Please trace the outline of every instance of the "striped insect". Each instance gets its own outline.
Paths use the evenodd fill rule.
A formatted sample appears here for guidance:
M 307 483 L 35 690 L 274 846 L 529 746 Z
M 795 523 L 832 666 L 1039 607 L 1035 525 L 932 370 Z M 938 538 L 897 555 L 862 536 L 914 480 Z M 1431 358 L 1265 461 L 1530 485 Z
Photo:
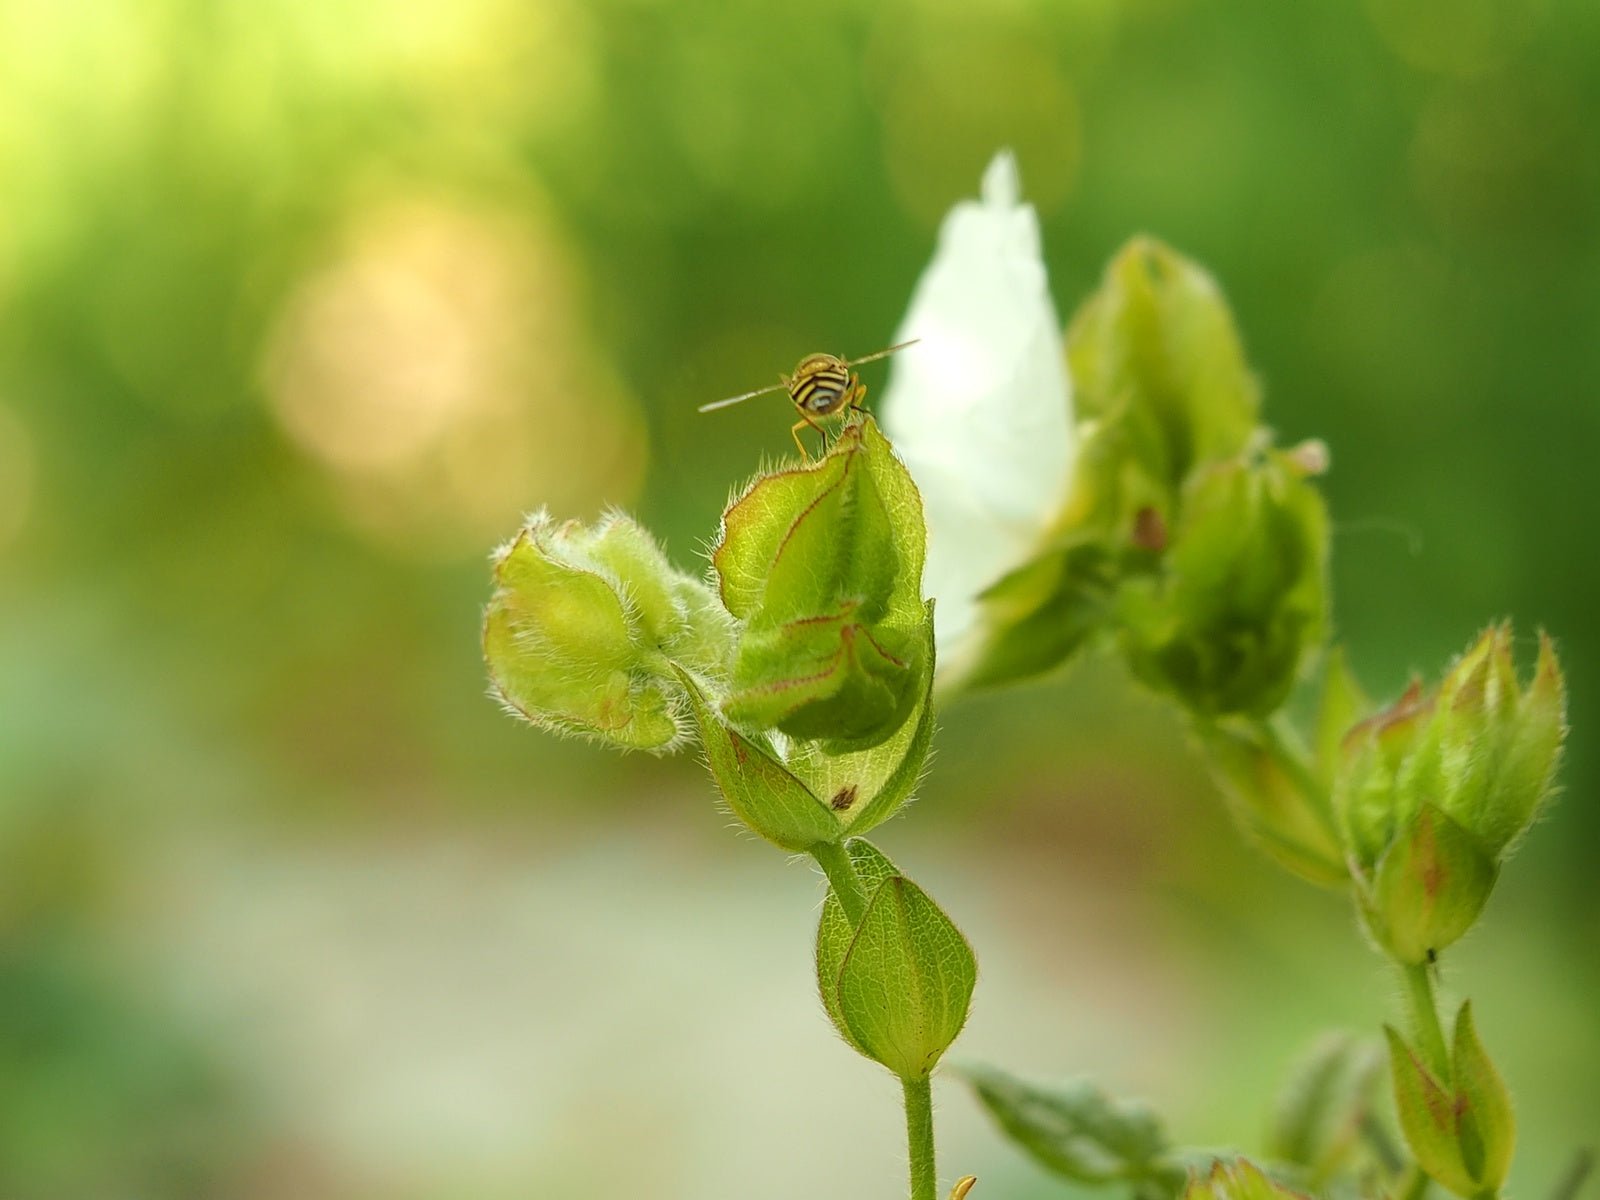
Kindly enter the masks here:
M 766 394 L 785 390 L 802 418 L 793 425 L 791 433 L 803 459 L 809 461 L 810 456 L 798 433 L 806 425 L 824 434 L 814 418 L 825 418 L 847 411 L 859 411 L 867 390 L 851 368 L 886 357 L 914 344 L 919 339 L 913 339 L 860 358 L 848 360 L 826 353 L 811 354 L 801 360 L 792 376 L 780 375 L 781 383 L 700 406 L 698 411 L 707 412 L 726 407 Z

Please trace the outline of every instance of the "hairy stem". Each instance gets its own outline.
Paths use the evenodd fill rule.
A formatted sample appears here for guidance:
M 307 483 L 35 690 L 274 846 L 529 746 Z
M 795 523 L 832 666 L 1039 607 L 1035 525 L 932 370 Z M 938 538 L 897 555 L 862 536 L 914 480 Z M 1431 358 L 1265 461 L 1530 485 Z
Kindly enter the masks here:
M 1422 963 L 1402 966 L 1414 1034 L 1418 1040 L 1420 1051 L 1429 1068 L 1441 1082 L 1447 1083 L 1450 1078 L 1450 1057 L 1439 1017 L 1429 965 Z
M 838 898 L 851 927 L 858 927 L 865 913 L 867 896 L 843 845 L 838 842 L 813 846 L 810 852 L 826 876 L 834 893 Z
M 909 1154 L 910 1200 L 936 1200 L 936 1173 L 931 1100 L 931 1084 L 927 1077 L 915 1080 L 902 1079 L 906 1114 Z

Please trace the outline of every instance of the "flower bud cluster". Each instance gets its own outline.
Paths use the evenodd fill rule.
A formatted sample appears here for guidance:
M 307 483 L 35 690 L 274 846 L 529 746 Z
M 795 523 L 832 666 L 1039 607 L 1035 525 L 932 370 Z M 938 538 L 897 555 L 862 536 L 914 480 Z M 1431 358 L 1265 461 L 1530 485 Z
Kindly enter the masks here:
M 1366 922 L 1376 940 L 1398 961 L 1417 964 L 1457 940 L 1477 919 L 1494 884 L 1501 863 L 1551 794 L 1565 728 L 1565 685 L 1554 648 L 1543 634 L 1532 679 L 1524 685 L 1516 678 L 1510 624 L 1492 627 L 1449 669 L 1437 689 L 1428 694 L 1415 682 L 1394 705 L 1356 725 L 1346 737 L 1334 798 Z

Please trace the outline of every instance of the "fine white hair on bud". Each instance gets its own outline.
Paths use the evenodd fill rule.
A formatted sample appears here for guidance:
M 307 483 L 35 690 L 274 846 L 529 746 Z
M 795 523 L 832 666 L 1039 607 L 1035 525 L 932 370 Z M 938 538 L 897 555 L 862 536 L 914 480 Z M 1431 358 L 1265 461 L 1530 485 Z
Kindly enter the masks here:
M 895 358 L 882 409 L 884 425 L 922 494 L 928 539 L 924 592 L 936 600 L 935 625 L 941 677 L 958 680 L 980 654 L 984 640 L 978 596 L 1036 555 L 1069 490 L 1075 448 L 1070 387 L 1059 320 L 1049 293 L 1036 212 L 1022 201 L 1015 158 L 1003 150 L 984 172 L 980 199 L 959 201 L 943 221 L 934 257 L 921 277 L 894 342 L 917 340 L 917 346 Z

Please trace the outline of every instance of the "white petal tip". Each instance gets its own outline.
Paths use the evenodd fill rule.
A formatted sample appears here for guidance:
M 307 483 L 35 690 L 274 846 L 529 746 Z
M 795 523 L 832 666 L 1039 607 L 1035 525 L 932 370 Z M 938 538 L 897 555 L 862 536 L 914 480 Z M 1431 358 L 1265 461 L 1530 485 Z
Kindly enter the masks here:
M 986 207 L 1002 209 L 1013 209 L 1020 203 L 1020 178 L 1014 153 L 1007 148 L 996 153 L 984 173 L 981 185 L 981 195 Z

